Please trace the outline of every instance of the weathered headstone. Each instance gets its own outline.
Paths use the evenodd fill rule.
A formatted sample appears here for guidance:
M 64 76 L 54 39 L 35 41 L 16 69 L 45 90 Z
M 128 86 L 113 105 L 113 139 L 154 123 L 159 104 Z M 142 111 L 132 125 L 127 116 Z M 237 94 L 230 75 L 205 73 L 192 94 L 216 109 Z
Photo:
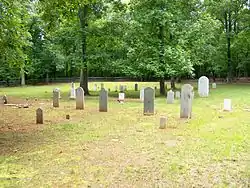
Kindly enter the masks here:
M 78 87 L 76 91 L 76 109 L 83 110 L 84 108 L 84 92 L 83 88 L 79 87 Z
M 215 89 L 217 88 L 217 84 L 216 83 L 212 83 L 212 88 Z
M 209 79 L 205 76 L 203 76 L 199 78 L 198 83 L 198 93 L 200 97 L 208 97 L 209 93 Z
M 73 82 L 72 81 L 71 86 L 70 99 L 75 99 L 76 97 L 75 83 Z
M 2 99 L 3 99 L 3 102 L 4 104 L 8 104 L 8 100 L 6 95 L 4 95 Z
M 99 111 L 102 112 L 107 112 L 108 110 L 108 92 L 103 88 L 102 90 L 101 88 L 99 99 Z
M 120 92 L 124 92 L 124 87 L 125 86 L 121 85 L 119 87 Z
M 160 127 L 158 128 L 163 129 L 167 128 L 166 127 L 167 122 L 167 118 L 165 117 L 161 117 L 160 120 Z
M 181 93 L 181 99 L 180 114 L 180 118 L 191 118 L 192 116 L 192 108 L 193 92 L 193 88 L 190 84 L 186 84 L 182 86 Z
M 61 95 L 60 91 L 61 92 L 60 89 L 61 88 L 54 88 L 53 92 L 59 92 L 59 100 L 60 98 L 61 100 Z
M 53 107 L 59 107 L 59 103 L 60 91 L 58 90 L 54 90 L 53 93 Z
M 138 91 L 138 84 L 136 82 L 135 87 L 135 91 Z
M 153 89 L 149 87 L 148 87 L 144 89 L 144 115 L 154 115 L 154 105 L 155 93 L 154 89 Z
M 223 110 L 226 111 L 232 111 L 232 103 L 231 99 L 224 99 L 224 106 Z
M 175 95 L 176 99 L 180 99 L 181 95 L 180 91 L 176 91 Z
M 143 103 L 144 99 L 144 88 L 141 88 L 140 93 L 140 99 Z
M 97 91 L 97 84 L 94 84 L 93 91 Z
M 123 103 L 125 99 L 125 93 L 119 93 L 118 100 L 119 102 Z
M 174 92 L 171 90 L 167 92 L 167 104 L 173 104 L 174 102 Z
M 40 108 L 39 107 L 36 111 L 36 124 L 43 124 L 43 110 Z
M 104 83 L 101 83 L 101 89 L 105 88 L 104 87 Z

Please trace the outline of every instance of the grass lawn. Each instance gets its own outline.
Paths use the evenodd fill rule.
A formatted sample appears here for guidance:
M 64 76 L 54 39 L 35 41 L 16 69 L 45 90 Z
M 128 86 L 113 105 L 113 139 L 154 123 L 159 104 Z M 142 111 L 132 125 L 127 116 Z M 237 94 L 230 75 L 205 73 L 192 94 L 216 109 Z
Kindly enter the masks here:
M 179 119 L 179 101 L 175 101 L 175 104 L 166 104 L 166 99 L 162 97 L 157 97 L 155 103 L 156 114 L 152 116 L 143 116 L 143 104 L 134 98 L 139 98 L 139 92 L 133 91 L 135 83 L 129 82 L 127 91 L 126 96 L 134 99 L 129 99 L 123 104 L 119 104 L 114 97 L 109 97 L 109 108 L 107 113 L 98 112 L 98 101 L 97 92 L 90 92 L 93 96 L 85 98 L 86 103 L 84 111 L 75 110 L 75 101 L 68 100 L 68 96 L 70 84 L 16 88 L 0 88 L 0 95 L 7 94 L 10 98 L 10 102 L 24 102 L 26 97 L 32 105 L 29 109 L 23 109 L 0 106 L 0 187 L 114 187 L 238 187 L 250 187 L 250 85 L 217 85 L 217 90 L 211 90 L 209 98 L 199 98 L 196 93 L 193 105 L 193 118 L 189 120 Z M 51 107 L 52 88 L 59 87 L 63 93 L 59 108 L 55 109 Z M 40 105 L 44 110 L 45 125 L 35 125 L 35 111 Z M 233 107 L 233 112 L 225 112 L 221 110 L 224 97 L 232 99 Z M 168 127 L 164 130 L 159 129 L 160 116 L 168 116 Z M 106 82 L 105 87 L 111 89 L 110 96 L 118 96 L 113 90 L 116 83 Z M 139 83 L 140 87 L 145 86 L 158 86 L 158 83 Z M 71 120 L 64 119 L 66 114 L 70 114 Z M 94 83 L 90 83 L 91 90 Z

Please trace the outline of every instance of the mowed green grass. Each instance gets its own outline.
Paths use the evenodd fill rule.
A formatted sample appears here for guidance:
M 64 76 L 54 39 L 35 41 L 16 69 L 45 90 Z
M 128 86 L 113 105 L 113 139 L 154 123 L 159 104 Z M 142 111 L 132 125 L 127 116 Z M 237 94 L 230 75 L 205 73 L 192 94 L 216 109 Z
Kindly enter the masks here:
M 250 85 L 244 85 L 218 85 L 216 90 L 211 90 L 209 98 L 199 98 L 196 93 L 193 105 L 193 118 L 189 120 L 179 120 L 179 101 L 175 101 L 175 104 L 166 104 L 166 99 L 162 97 L 157 97 L 155 103 L 157 113 L 153 116 L 142 116 L 143 105 L 140 101 L 129 100 L 123 104 L 118 103 L 110 97 L 109 104 L 109 112 L 105 113 L 98 112 L 98 96 L 86 97 L 86 108 L 79 122 L 60 123 L 56 125 L 45 125 L 43 130 L 29 133 L 7 132 L 0 134 L 1 151 L 0 156 L 0 187 L 250 187 L 250 111 Z M 68 101 L 69 84 L 57 84 L 59 85 L 17 88 L 0 88 L 0 95 L 5 94 L 12 96 L 24 98 L 51 98 L 51 92 L 54 87 L 61 87 L 64 105 L 73 104 L 75 101 Z M 225 112 L 221 111 L 224 97 L 232 99 L 233 107 L 233 112 Z M 160 116 L 168 116 L 168 127 L 164 130 L 158 129 Z M 133 92 L 134 83 L 130 82 L 125 96 L 139 97 L 139 92 Z M 158 86 L 158 83 L 139 83 L 140 86 Z M 115 83 L 105 83 L 105 87 L 114 90 Z M 112 96 L 117 96 L 115 92 L 111 91 Z M 58 110 L 54 109 L 55 119 Z M 97 91 L 91 94 L 98 95 Z M 93 88 L 93 82 L 89 88 Z

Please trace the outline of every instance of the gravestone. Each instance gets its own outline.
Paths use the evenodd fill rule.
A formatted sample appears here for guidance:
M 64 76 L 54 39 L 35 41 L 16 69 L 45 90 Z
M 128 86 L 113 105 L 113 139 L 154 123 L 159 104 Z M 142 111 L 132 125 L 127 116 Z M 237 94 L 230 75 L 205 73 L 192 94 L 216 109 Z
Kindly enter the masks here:
M 73 82 L 72 81 L 71 86 L 70 99 L 75 99 L 76 97 L 75 83 Z
M 83 110 L 84 108 L 84 92 L 83 88 L 79 87 L 78 87 L 76 91 L 76 109 Z
M 173 104 L 174 102 L 174 92 L 171 90 L 167 92 L 167 104 Z
M 93 91 L 97 91 L 97 84 L 94 84 Z
M 198 93 L 200 97 L 208 97 L 209 93 L 209 79 L 205 76 L 203 76 L 199 78 L 198 83 Z
M 217 84 L 215 83 L 213 83 L 212 86 L 213 89 L 216 89 L 217 88 Z
M 101 83 L 101 89 L 105 88 L 104 87 L 104 83 Z
M 161 117 L 160 120 L 160 127 L 158 128 L 163 129 L 167 128 L 166 127 L 167 122 L 167 118 L 165 117 Z
M 141 88 L 140 93 L 140 99 L 143 103 L 144 99 L 144 88 Z
M 191 118 L 192 114 L 192 108 L 193 92 L 193 88 L 190 84 L 186 84 L 182 86 L 181 93 L 181 99 L 180 114 L 180 118 Z
M 231 99 L 224 99 L 224 106 L 223 110 L 226 111 L 232 111 L 232 103 Z
M 176 91 L 175 96 L 177 99 L 180 99 L 181 95 L 180 91 Z
M 60 91 L 58 90 L 54 90 L 53 93 L 53 107 L 59 107 L 59 103 Z
M 144 89 L 144 115 L 154 115 L 154 105 L 155 93 L 154 89 L 153 89 L 149 87 L 148 87 Z
M 43 110 L 40 108 L 39 107 L 36 111 L 36 124 L 43 124 Z
M 4 104 L 8 104 L 8 100 L 6 95 L 4 95 L 2 99 L 3 99 L 3 102 Z
M 125 86 L 121 85 L 119 87 L 120 92 L 124 92 L 124 87 Z
M 99 97 L 99 111 L 102 112 L 107 112 L 108 110 L 108 93 L 104 88 L 102 89 L 101 89 Z
M 53 92 L 59 92 L 59 99 L 61 99 L 60 90 L 60 88 L 54 88 Z
M 135 91 L 138 91 L 138 84 L 136 82 L 135 87 Z
M 123 103 L 125 99 L 125 93 L 119 93 L 118 100 L 119 102 Z

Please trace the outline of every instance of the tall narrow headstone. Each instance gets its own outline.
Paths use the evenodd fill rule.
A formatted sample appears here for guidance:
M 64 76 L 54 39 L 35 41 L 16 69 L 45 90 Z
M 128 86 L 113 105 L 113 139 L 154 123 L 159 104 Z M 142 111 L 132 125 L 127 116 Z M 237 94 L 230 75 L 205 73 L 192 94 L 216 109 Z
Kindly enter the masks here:
M 53 93 L 53 107 L 59 107 L 59 103 L 60 91 L 58 90 L 54 90 Z
M 198 83 L 198 93 L 200 97 L 208 97 L 209 93 L 209 79 L 205 76 L 203 76 L 199 78 Z
M 180 91 L 176 91 L 175 95 L 176 99 L 180 99 L 181 95 Z
M 217 84 L 216 83 L 212 83 L 212 88 L 215 89 L 217 88 Z
M 84 108 L 84 90 L 80 87 L 78 87 L 76 91 L 76 109 L 83 110 Z
M 135 91 L 138 91 L 138 84 L 136 82 L 135 87 Z
M 141 88 L 140 93 L 140 99 L 143 103 L 144 99 L 144 88 Z
M 56 88 L 52 91 L 55 92 L 53 91 L 59 92 L 59 99 L 61 99 L 61 95 L 60 91 L 61 93 L 60 88 Z
M 144 89 L 144 115 L 154 115 L 154 105 L 155 93 L 154 89 L 153 89 L 149 87 L 148 87 Z
M 167 92 L 167 104 L 173 104 L 174 102 L 174 92 L 171 90 Z
M 97 84 L 94 84 L 93 91 L 97 91 Z
M 193 88 L 190 84 L 186 84 L 182 86 L 181 93 L 181 99 L 180 114 L 180 118 L 191 118 L 192 116 L 192 108 L 193 92 Z
M 101 88 L 99 99 L 99 111 L 102 112 L 107 112 L 108 110 L 108 92 L 103 88 L 102 90 Z
M 75 83 L 73 82 L 72 81 L 71 86 L 70 99 L 75 99 L 76 97 Z
M 36 111 L 36 124 L 43 124 L 43 110 L 40 108 L 39 107 Z

